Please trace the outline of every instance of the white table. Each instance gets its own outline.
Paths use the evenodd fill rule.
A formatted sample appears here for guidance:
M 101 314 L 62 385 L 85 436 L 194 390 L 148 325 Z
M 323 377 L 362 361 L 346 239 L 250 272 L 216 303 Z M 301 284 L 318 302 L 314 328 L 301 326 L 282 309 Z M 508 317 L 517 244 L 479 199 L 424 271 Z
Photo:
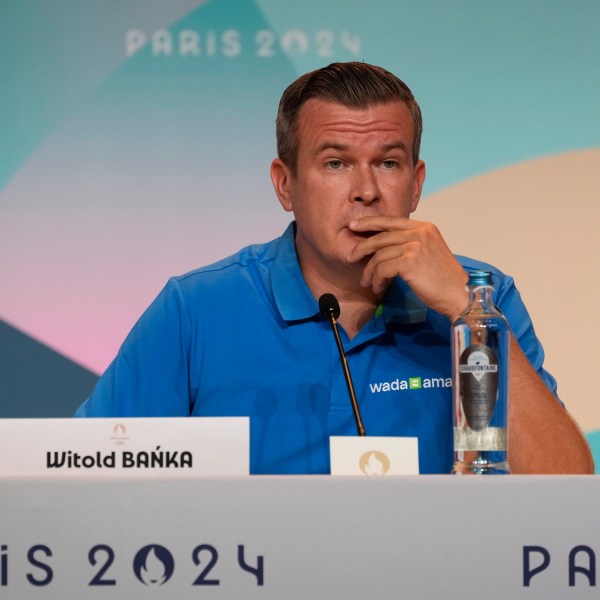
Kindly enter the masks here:
M 600 552 L 600 479 L 596 477 L 463 477 L 441 476 L 360 478 L 290 477 L 209 478 L 197 480 L 120 480 L 0 479 L 0 598 L 115 599 L 167 598 L 171 600 L 200 598 L 245 599 L 411 599 L 482 598 L 498 600 L 596 598 L 600 593 L 585 573 L 570 569 L 575 585 L 569 586 L 569 563 L 586 571 Z M 548 566 L 524 583 L 529 561 L 529 573 L 549 561 Z M 165 573 L 171 577 L 159 584 Z

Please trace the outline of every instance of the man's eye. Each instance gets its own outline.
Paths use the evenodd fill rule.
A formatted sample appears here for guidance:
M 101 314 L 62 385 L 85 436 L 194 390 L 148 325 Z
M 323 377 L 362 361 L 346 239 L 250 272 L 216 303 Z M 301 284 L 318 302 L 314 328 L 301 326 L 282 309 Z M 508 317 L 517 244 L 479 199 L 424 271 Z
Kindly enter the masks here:
M 384 168 L 387 169 L 392 169 L 396 167 L 397 166 L 397 162 L 394 160 L 386 160 L 381 163 Z
M 327 166 L 331 169 L 335 170 L 339 170 L 342 166 L 343 165 L 342 161 L 338 160 L 332 160 L 328 161 Z

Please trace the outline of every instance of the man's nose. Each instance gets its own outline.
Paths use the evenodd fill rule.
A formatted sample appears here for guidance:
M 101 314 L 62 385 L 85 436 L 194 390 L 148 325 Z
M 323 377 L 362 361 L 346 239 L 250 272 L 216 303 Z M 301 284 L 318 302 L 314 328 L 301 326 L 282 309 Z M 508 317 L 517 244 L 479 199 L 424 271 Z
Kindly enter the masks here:
M 357 168 L 354 174 L 353 183 L 350 198 L 351 202 L 359 202 L 368 205 L 380 199 L 380 192 L 377 179 L 371 168 L 372 167 L 364 166 L 366 167 Z

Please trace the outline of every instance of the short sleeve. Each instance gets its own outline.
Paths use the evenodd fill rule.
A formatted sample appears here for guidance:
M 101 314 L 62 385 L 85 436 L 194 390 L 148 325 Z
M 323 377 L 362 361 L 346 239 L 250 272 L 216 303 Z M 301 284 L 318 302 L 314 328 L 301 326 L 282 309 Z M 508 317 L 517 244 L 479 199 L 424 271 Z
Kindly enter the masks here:
M 190 416 L 191 404 L 189 386 L 190 319 L 178 281 L 173 278 L 139 319 L 125 340 L 116 357 L 99 380 L 92 394 L 78 409 L 75 417 Z

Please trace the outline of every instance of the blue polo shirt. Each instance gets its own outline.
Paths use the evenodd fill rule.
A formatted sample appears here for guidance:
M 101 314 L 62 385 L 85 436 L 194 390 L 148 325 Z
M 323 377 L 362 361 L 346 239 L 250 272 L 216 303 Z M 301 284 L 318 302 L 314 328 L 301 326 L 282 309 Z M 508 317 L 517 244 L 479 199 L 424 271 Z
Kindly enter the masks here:
M 293 223 L 280 238 L 265 244 L 248 246 L 232 257 L 170 280 L 131 331 L 118 354 L 99 381 L 91 397 L 77 410 L 77 416 L 250 416 L 251 472 L 255 474 L 316 474 L 329 472 L 329 436 L 357 434 L 341 364 L 330 324 L 320 317 L 318 305 L 302 277 L 295 249 Z M 418 437 L 421 473 L 450 473 L 453 453 L 450 323 L 446 317 L 427 308 L 400 278 L 395 280 L 376 314 L 351 341 L 340 327 L 367 435 Z M 489 265 L 463 257 L 457 257 L 466 270 L 481 269 L 493 270 L 496 283 L 495 302 L 505 314 L 520 345 L 548 386 L 555 392 L 555 380 L 542 368 L 543 351 L 512 279 Z

